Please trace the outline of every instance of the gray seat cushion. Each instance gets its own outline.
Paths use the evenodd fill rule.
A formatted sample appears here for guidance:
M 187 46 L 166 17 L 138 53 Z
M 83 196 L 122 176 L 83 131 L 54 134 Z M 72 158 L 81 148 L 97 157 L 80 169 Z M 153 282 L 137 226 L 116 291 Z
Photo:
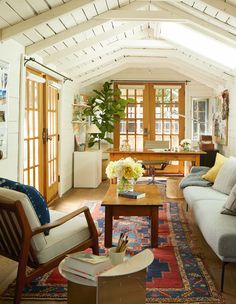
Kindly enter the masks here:
M 201 200 L 207 200 L 214 203 L 215 200 L 222 201 L 224 204 L 228 197 L 229 196 L 225 194 L 217 191 L 215 190 L 211 187 L 204 187 L 194 186 L 190 186 L 183 189 L 184 197 L 189 206 L 192 208 L 196 201 Z
M 236 217 L 228 215 L 221 214 L 221 211 L 224 204 L 224 200 L 213 200 L 205 199 L 196 201 L 193 205 L 193 210 L 196 221 L 206 241 L 221 260 L 225 261 L 236 262 Z

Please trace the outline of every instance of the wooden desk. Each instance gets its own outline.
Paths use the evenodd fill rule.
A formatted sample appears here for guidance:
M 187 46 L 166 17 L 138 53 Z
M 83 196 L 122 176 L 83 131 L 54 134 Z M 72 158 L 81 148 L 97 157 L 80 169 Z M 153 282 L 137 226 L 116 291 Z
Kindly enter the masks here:
M 203 151 L 199 151 L 183 152 L 185 151 L 178 152 L 166 151 L 156 152 L 149 150 L 124 151 L 122 151 L 114 149 L 109 149 L 105 152 L 108 152 L 110 156 L 110 161 L 118 160 L 122 158 L 130 157 L 135 158 L 138 160 L 148 160 L 169 161 L 182 161 L 180 162 L 188 161 L 192 162 L 192 165 L 197 166 L 201 165 L 200 164 L 200 155 L 205 154 L 207 153 Z
M 146 194 L 145 198 L 136 199 L 132 199 L 118 196 L 117 191 L 117 184 L 111 184 L 102 202 L 102 206 L 105 206 L 105 247 L 112 248 L 112 239 L 113 221 L 113 217 L 120 216 L 149 216 L 151 220 L 151 246 L 155 248 L 158 246 L 158 219 L 159 209 L 162 205 L 162 198 L 159 190 L 156 185 L 135 185 L 135 191 L 141 192 L 145 192 Z

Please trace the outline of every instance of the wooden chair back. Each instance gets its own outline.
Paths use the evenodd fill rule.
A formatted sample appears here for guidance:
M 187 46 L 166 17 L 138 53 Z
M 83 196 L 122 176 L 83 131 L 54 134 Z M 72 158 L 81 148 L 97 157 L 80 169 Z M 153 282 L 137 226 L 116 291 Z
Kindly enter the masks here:
M 25 244 L 28 239 L 27 245 L 30 247 L 29 252 L 27 264 L 32 267 L 35 267 L 39 264 L 33 250 L 31 247 L 30 242 L 32 234 L 32 231 L 27 218 L 25 214 L 24 210 L 20 201 L 14 201 L 4 198 L 4 201 L 1 197 L 0 202 L 0 254 L 16 261 L 20 261 L 22 257 L 22 244 Z
M 158 141 L 150 140 L 146 140 L 144 143 L 144 148 L 147 149 L 169 149 L 169 141 Z

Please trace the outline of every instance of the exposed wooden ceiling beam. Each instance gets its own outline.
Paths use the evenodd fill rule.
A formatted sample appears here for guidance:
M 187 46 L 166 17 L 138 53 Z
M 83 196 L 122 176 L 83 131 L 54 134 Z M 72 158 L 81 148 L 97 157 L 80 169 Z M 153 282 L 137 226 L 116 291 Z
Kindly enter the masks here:
M 74 46 L 69 47 L 57 52 L 57 53 L 47 56 L 43 59 L 45 65 L 46 64 L 56 61 L 63 57 L 68 56 L 68 55 L 91 46 L 102 41 L 109 39 L 115 36 L 133 28 L 139 25 L 139 23 L 126 23 L 111 30 L 104 33 L 91 38 L 87 40 L 83 41 L 78 44 Z
M 205 85 L 211 88 L 212 88 L 216 89 L 221 83 L 225 84 L 225 81 L 222 81 L 222 79 L 213 79 L 210 76 L 200 72 L 201 71 L 193 70 L 192 71 L 191 66 L 185 66 L 177 62 L 173 62 L 171 63 L 171 67 L 174 71 L 178 72 L 181 71 L 181 73 L 193 79 L 197 82 L 203 83 Z
M 171 11 L 174 13 L 194 24 L 197 26 L 202 28 L 207 31 L 212 32 L 213 32 L 221 37 L 223 37 L 235 42 L 236 44 L 236 35 L 233 34 L 220 27 L 218 22 L 218 26 L 215 25 L 207 21 L 212 19 L 211 18 L 210 16 L 206 16 L 202 13 L 200 12 L 198 17 L 197 18 L 194 14 L 196 10 L 193 9 L 188 6 L 181 3 L 181 5 L 176 2 L 172 3 L 175 5 L 170 5 L 166 3 L 162 2 L 158 2 L 155 4 L 156 3 L 153 4 L 158 6 L 156 7 L 163 8 L 161 9 Z M 191 10 L 187 12 L 185 10 Z
M 182 45 L 179 44 L 175 42 L 171 42 L 173 46 L 175 46 L 180 52 L 182 51 L 187 54 L 189 55 L 187 56 L 191 56 L 194 58 L 198 58 L 202 63 L 206 63 L 207 65 L 215 67 L 219 69 L 220 70 L 232 75 L 235 75 L 235 71 L 224 65 L 211 59 L 208 57 L 202 55 L 187 48 Z
M 91 79 L 89 79 L 83 82 L 79 82 L 79 85 L 80 89 L 84 87 L 86 87 L 103 79 L 111 76 L 129 67 L 126 62 L 125 60 L 123 63 L 113 64 L 111 69 L 108 69 L 108 70 L 101 73 Z
M 90 20 L 80 24 L 72 27 L 64 31 L 59 33 L 40 41 L 26 47 L 25 50 L 27 55 L 30 55 L 53 45 L 67 39 L 67 38 L 72 37 L 88 30 L 99 25 L 104 24 L 104 21 L 100 20 Z
M 215 8 L 227 14 L 236 18 L 236 7 L 230 4 L 220 0 L 202 0 L 200 1 Z M 199 0 L 196 1 L 199 2 Z
M 69 28 L 66 30 L 40 41 L 26 47 L 26 54 L 29 55 L 51 46 L 62 41 L 88 30 L 99 25 L 103 24 L 108 21 L 106 20 L 95 20 L 95 18 L 92 18 L 92 19 L 77 25 Z M 124 8 L 128 8 L 133 10 L 141 8 L 146 4 L 142 2 L 133 2 L 123 7 L 116 9 L 119 10 L 123 10 Z M 107 12 L 99 14 L 100 18 Z
M 208 22 L 208 24 L 211 24 L 216 26 L 230 33 L 234 33 L 232 34 L 236 35 L 236 28 L 227 23 L 220 20 L 201 11 L 182 2 L 180 3 L 173 3 L 173 6 L 177 7 L 183 10 L 191 15 L 198 17 Z
M 85 55 L 81 55 L 77 58 L 74 56 L 73 60 L 67 61 L 59 60 L 62 62 L 56 64 L 58 70 L 70 73 L 69 69 L 70 70 L 82 64 L 88 63 L 89 64 L 94 60 L 101 58 L 111 53 L 120 50 L 118 49 L 126 48 L 125 42 L 131 42 L 131 46 L 133 40 L 140 39 L 141 42 L 143 38 L 144 39 L 147 38 L 147 32 L 145 31 L 141 31 L 139 32 L 134 34 L 134 36 L 128 37 L 117 41 L 112 43 L 105 46 L 101 49 L 97 51 L 97 50 L 91 53 Z M 165 46 L 166 48 L 169 46 Z
M 70 62 L 66 62 L 62 64 L 56 64 L 58 70 L 69 72 L 70 72 L 70 70 L 82 64 L 90 63 L 92 61 L 102 56 L 107 56 L 105 55 L 114 52 L 118 50 L 122 47 L 120 42 L 118 41 L 104 48 L 98 51 L 93 51 L 95 52 L 84 55 L 77 57 L 79 58 L 74 57 Z
M 232 81 L 233 77 L 226 79 L 222 77 L 222 73 L 217 75 L 210 70 L 202 67 L 202 65 L 192 65 L 191 61 L 184 61 L 182 56 L 177 56 L 169 57 L 167 62 L 166 58 L 151 57 L 137 56 L 135 57 L 126 55 L 124 49 L 116 54 L 112 54 L 108 61 L 103 62 L 103 64 L 96 66 L 96 69 L 93 67 L 88 68 L 85 75 L 79 76 L 80 71 L 79 71 L 72 76 L 74 77 L 78 76 L 81 81 L 93 77 L 102 72 L 104 67 L 112 66 L 121 60 L 126 59 L 127 63 L 135 63 L 137 68 L 150 66 L 155 67 L 161 63 L 165 66 L 167 65 L 171 68 L 172 64 L 177 62 L 179 64 L 180 68 L 186 66 L 190 70 L 205 78 L 210 78 L 215 81 Z M 197 80 L 201 79 L 203 78 L 200 78 Z
M 162 49 L 139 49 L 125 48 L 108 55 L 104 55 L 101 59 L 99 59 L 92 63 L 81 66 L 77 66 L 75 70 L 69 76 L 74 77 L 90 71 L 98 68 L 103 65 L 108 63 L 108 62 L 113 60 L 113 61 L 122 57 L 132 57 L 137 56 L 156 57 L 154 58 L 163 57 L 172 57 L 176 51 L 176 49 L 170 49 L 166 50 Z
M 83 6 L 93 2 L 92 0 L 71 0 L 51 9 L 44 12 L 38 15 L 16 24 L 12 26 L 7 27 L 3 29 L 1 34 L 2 40 L 10 39 L 11 38 L 41 24 L 46 23 L 51 20 L 54 19 L 71 12 L 72 11 L 78 9 Z
M 150 60 L 143 59 L 141 63 L 137 58 L 123 58 L 115 63 L 106 66 L 92 73 L 88 73 L 87 76 L 78 78 L 78 80 L 80 83 L 80 87 L 84 87 L 92 84 L 117 73 L 123 70 L 130 68 L 148 68 L 152 67 L 159 68 L 168 68 L 174 70 L 179 73 L 186 75 L 197 81 L 205 84 L 211 87 L 216 88 L 219 84 L 226 83 L 222 79 L 215 77 L 209 76 L 205 73 L 198 70 L 200 69 L 191 68 L 191 64 L 184 64 L 178 60 L 166 61 L 166 59 L 159 60 L 159 58 L 156 60 L 152 58 L 148 59 Z
M 96 16 L 95 19 L 111 20 L 134 21 L 162 21 L 169 22 L 167 21 L 176 22 L 185 22 L 184 18 L 182 18 L 170 12 L 158 11 L 147 11 L 141 10 L 137 11 L 123 10 L 111 10 L 101 15 Z

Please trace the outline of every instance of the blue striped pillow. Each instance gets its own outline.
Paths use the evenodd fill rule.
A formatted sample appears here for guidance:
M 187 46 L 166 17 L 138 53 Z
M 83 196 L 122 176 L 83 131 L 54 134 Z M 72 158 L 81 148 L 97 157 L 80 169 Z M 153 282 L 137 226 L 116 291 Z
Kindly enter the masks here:
M 14 181 L 9 180 L 5 178 L 0 178 L 0 187 L 6 188 L 17 191 L 21 192 L 27 195 L 36 213 L 41 224 L 42 225 L 49 223 L 50 223 L 50 216 L 48 207 L 46 202 L 44 198 L 39 191 L 35 188 L 31 186 L 22 184 Z M 45 231 L 44 234 L 47 235 L 49 234 L 49 231 Z

